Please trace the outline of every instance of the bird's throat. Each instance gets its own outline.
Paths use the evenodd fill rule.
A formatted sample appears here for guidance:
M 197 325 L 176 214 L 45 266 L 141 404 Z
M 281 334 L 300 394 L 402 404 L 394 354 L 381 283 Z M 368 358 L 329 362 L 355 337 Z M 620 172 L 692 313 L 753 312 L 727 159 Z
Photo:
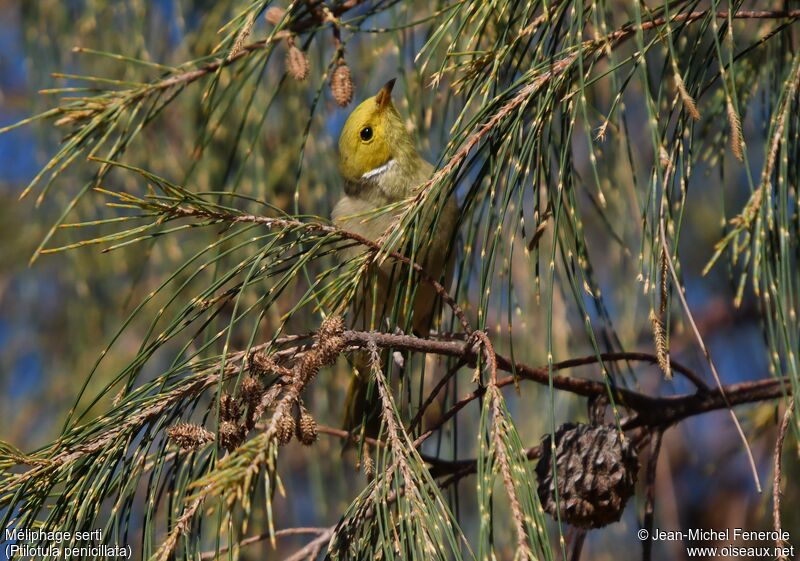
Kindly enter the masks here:
M 377 179 L 384 174 L 397 164 L 395 159 L 391 159 L 384 164 L 366 172 L 361 176 L 361 180 L 373 180 Z

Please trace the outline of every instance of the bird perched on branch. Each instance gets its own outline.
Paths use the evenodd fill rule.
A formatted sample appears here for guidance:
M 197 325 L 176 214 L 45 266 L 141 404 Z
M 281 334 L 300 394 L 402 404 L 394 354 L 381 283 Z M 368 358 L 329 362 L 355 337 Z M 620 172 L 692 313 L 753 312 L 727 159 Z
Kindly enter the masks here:
M 389 206 L 412 196 L 417 188 L 430 179 L 434 169 L 417 151 L 414 138 L 407 129 L 392 100 L 391 93 L 395 81 L 391 80 L 374 96 L 367 99 L 355 108 L 346 121 L 339 139 L 340 170 L 344 183 L 344 195 L 333 209 L 333 220 L 341 227 L 377 242 L 391 227 L 400 227 L 397 221 L 400 210 Z M 452 275 L 453 253 L 450 248 L 457 221 L 458 208 L 454 196 L 436 198 L 420 214 L 419 225 L 413 249 L 408 242 L 402 249 L 436 279 L 444 278 L 443 286 L 448 286 Z M 392 317 L 399 280 L 409 270 L 387 258 L 380 266 L 374 265 L 368 275 L 369 282 L 356 306 L 355 321 L 360 329 L 377 329 L 383 319 Z M 354 358 L 354 371 L 345 406 L 345 429 L 355 430 L 362 424 L 367 435 L 376 436 L 380 426 L 379 407 L 367 404 L 376 400 L 369 397 L 370 380 L 368 358 L 364 352 Z M 404 327 L 408 319 L 415 334 L 426 336 L 430 329 L 437 296 L 433 286 L 417 278 L 414 299 L 408 307 L 410 319 L 400 308 L 394 316 L 398 326 Z M 350 257 L 364 248 L 353 248 Z

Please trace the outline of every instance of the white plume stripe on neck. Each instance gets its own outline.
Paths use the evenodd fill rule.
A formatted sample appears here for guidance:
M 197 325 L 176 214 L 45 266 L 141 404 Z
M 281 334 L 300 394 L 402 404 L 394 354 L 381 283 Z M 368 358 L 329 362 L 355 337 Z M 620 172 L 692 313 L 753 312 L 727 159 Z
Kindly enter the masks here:
M 389 170 L 389 169 L 395 165 L 396 161 L 395 159 L 391 159 L 383 165 L 366 172 L 362 175 L 362 179 L 369 179 L 382 174 Z

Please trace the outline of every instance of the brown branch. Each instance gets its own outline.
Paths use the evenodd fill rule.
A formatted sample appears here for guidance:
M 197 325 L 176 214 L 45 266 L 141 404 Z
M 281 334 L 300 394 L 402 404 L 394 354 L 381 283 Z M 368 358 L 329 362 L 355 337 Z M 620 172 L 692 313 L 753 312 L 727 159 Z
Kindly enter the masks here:
M 305 222 L 290 218 L 278 218 L 247 214 L 235 215 L 203 209 L 172 205 L 159 202 L 155 202 L 161 209 L 175 217 L 201 217 L 228 223 L 244 223 L 259 224 L 269 228 L 292 228 L 338 236 L 343 239 L 353 241 L 368 248 L 373 257 L 385 249 L 382 244 L 350 231 L 319 222 Z M 385 253 L 394 260 L 412 268 L 419 275 L 421 279 L 430 284 L 437 294 L 452 311 L 468 334 L 474 332 L 463 310 L 450 294 L 444 286 L 420 265 L 406 256 L 396 251 L 390 251 Z
M 327 534 L 329 535 L 334 527 L 325 528 L 293 527 L 295 528 L 288 528 L 275 531 L 274 537 L 296 536 L 299 535 L 314 534 L 318 536 L 316 540 Z M 272 538 L 270 532 L 266 532 L 261 534 L 243 539 L 235 545 L 235 550 Z M 201 561 L 205 561 L 217 558 L 220 555 L 228 552 L 231 546 L 227 545 L 219 548 L 217 551 L 209 551 L 203 552 L 200 556 Z
M 722 381 L 695 321 L 684 293 L 685 289 L 681 283 L 674 264 L 671 251 L 668 244 L 663 210 L 659 222 L 659 228 L 661 247 L 680 302 L 692 331 L 695 335 L 697 343 L 705 358 L 721 396 L 726 403 L 730 416 L 740 438 L 750 466 L 757 491 L 761 493 L 762 489 L 755 460 L 743 429 L 732 407 L 727 402 L 727 398 Z
M 646 31 L 665 24 L 668 22 L 667 18 L 659 17 L 645 22 L 639 27 L 634 24 L 627 25 L 598 40 L 602 42 L 619 43 L 633 36 L 637 30 Z M 741 10 L 729 15 L 734 19 L 795 19 L 800 17 L 800 10 Z M 670 19 L 669 23 L 689 23 L 709 16 L 710 10 L 706 10 L 673 15 Z M 728 19 L 729 11 L 717 11 L 715 16 L 719 19 Z
M 782 448 L 792 415 L 794 406 L 794 399 L 792 399 L 789 404 L 785 412 L 783 419 L 779 428 L 775 446 L 773 459 L 774 463 L 773 496 L 773 518 L 775 531 L 780 537 L 782 531 L 781 515 L 780 511 L 781 505 L 781 462 Z M 780 549 L 784 547 L 785 543 L 781 538 L 776 536 L 776 547 Z M 780 554 L 777 559 L 786 559 L 786 556 Z
M 724 408 L 727 400 L 731 406 L 774 399 L 785 395 L 790 389 L 785 378 L 772 378 L 763 380 L 733 384 L 714 389 L 699 389 L 697 393 L 674 396 L 654 397 L 625 388 L 613 387 L 611 392 L 615 400 L 637 413 L 634 417 L 625 422 L 625 430 L 643 426 L 668 427 L 690 416 Z M 430 340 L 406 335 L 352 331 L 345 331 L 343 335 L 349 346 L 366 347 L 371 340 L 380 348 L 389 348 L 449 356 L 473 361 L 477 359 L 479 351 L 473 347 L 465 346 L 463 341 Z M 656 364 L 658 359 L 654 354 L 639 352 L 612 352 L 565 360 L 554 364 L 553 371 L 564 370 L 578 366 L 594 364 L 600 361 L 635 361 Z M 577 377 L 554 375 L 552 379 L 553 388 L 586 397 L 607 394 L 606 383 Z M 520 363 L 513 364 L 508 358 L 496 354 L 498 370 L 516 373 L 517 377 L 544 385 L 550 385 L 550 378 L 547 367 L 533 367 Z M 454 404 L 443 416 L 435 426 L 416 439 L 418 443 L 424 440 L 470 402 L 484 395 L 486 387 L 479 387 Z M 497 386 L 501 387 L 515 383 L 515 376 L 508 376 L 497 381 Z M 672 370 L 683 373 L 692 371 L 671 359 Z
M 650 450 L 650 455 L 646 470 L 646 497 L 643 521 L 643 527 L 647 532 L 647 538 L 642 541 L 643 552 L 642 557 L 643 561 L 650 561 L 652 553 L 652 540 L 651 538 L 654 521 L 656 476 L 658 459 L 660 454 L 663 434 L 663 429 L 657 429 L 652 436 Z
M 296 552 L 291 556 L 286 559 L 286 561 L 294 561 L 311 560 L 316 559 L 322 547 L 329 543 L 335 530 L 335 525 L 334 527 L 329 528 L 326 533 L 322 534 L 310 542 L 304 547 Z
M 421 422 L 424 414 L 427 409 L 433 402 L 440 392 L 457 373 L 461 368 L 467 365 L 469 361 L 465 358 L 461 358 L 457 363 L 452 366 L 444 376 L 443 375 L 421 405 L 415 416 L 409 424 L 410 431 L 413 431 L 417 425 Z
M 151 85 L 149 91 L 164 90 L 177 86 L 183 86 L 191 83 L 239 60 L 254 52 L 261 50 L 271 43 L 279 41 L 295 33 L 304 33 L 316 27 L 326 24 L 325 18 L 313 11 L 306 16 L 290 23 L 289 30 L 280 30 L 261 40 L 242 45 L 231 51 L 227 56 L 221 52 L 218 59 L 191 70 L 165 78 Z M 347 0 L 334 7 L 330 10 L 333 15 L 338 17 L 363 2 L 365 0 Z M 81 52 L 83 48 L 75 47 L 74 52 Z

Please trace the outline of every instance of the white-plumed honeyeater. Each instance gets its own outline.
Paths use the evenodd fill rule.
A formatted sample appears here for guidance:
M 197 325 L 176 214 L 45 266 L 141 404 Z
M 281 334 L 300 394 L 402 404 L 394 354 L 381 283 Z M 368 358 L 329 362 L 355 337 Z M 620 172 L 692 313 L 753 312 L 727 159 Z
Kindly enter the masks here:
M 339 139 L 339 167 L 344 183 L 344 194 L 333 209 L 333 220 L 341 227 L 374 241 L 379 240 L 391 227 L 399 227 L 397 219 L 402 210 L 383 208 L 409 198 L 417 188 L 431 178 L 434 168 L 418 154 L 413 136 L 407 129 L 391 98 L 393 79 L 374 96 L 367 99 L 355 108 L 346 121 Z M 421 212 L 414 258 L 435 280 L 444 277 L 444 286 L 448 287 L 452 274 L 453 253 L 450 249 L 457 220 L 458 208 L 453 195 L 444 200 L 440 198 Z M 380 328 L 384 318 L 391 317 L 400 278 L 409 271 L 391 259 L 387 259 L 379 266 L 374 266 L 369 273 L 368 285 L 355 307 L 355 324 L 362 329 Z M 366 353 L 358 353 L 354 359 L 354 372 L 345 404 L 345 429 L 355 430 L 363 423 L 367 436 L 375 436 L 380 426 L 377 397 L 368 396 L 370 373 Z M 426 336 L 430 329 L 437 295 L 432 285 L 417 277 L 419 285 L 415 287 L 413 303 L 409 306 L 411 327 L 416 334 Z M 403 313 L 394 318 L 402 328 L 407 319 Z M 403 249 L 411 256 L 407 243 Z M 349 255 L 364 249 L 355 248 Z

